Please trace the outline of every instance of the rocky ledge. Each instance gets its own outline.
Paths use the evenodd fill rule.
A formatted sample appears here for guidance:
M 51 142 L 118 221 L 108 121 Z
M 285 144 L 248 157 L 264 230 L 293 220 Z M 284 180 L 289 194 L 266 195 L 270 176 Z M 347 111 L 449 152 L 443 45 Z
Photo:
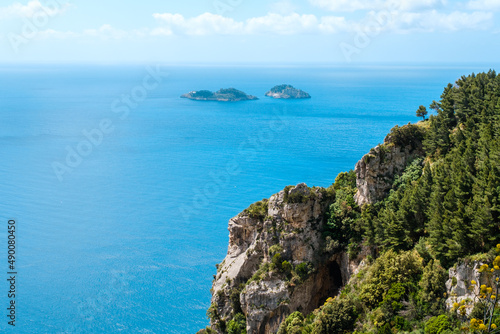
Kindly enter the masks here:
M 256 96 L 249 95 L 239 90 L 232 88 L 226 89 L 221 89 L 215 93 L 208 90 L 193 91 L 182 95 L 181 98 L 187 98 L 192 100 L 205 101 L 212 101 L 233 102 L 237 101 L 258 100 Z
M 373 148 L 356 164 L 355 169 L 357 180 L 357 192 L 354 198 L 356 202 L 359 206 L 376 203 L 385 197 L 392 187 L 395 177 L 402 174 L 407 165 L 416 158 L 424 156 L 422 145 L 423 136 L 422 124 L 411 124 L 401 127 L 396 126 L 392 129 L 390 134 L 385 138 L 384 143 Z
M 307 93 L 299 89 L 297 89 L 290 85 L 284 84 L 285 85 L 280 85 L 273 87 L 270 91 L 265 94 L 266 96 L 281 99 L 300 99 L 311 98 L 311 96 Z

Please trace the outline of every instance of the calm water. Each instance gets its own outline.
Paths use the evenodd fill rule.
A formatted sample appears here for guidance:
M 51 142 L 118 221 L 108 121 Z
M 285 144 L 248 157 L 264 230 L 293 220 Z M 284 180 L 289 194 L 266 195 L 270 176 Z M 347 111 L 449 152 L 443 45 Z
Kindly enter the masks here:
M 0 282 L 0 309 L 5 310 L 8 302 L 6 232 L 8 219 L 15 218 L 18 226 L 17 295 L 17 333 L 100 333 L 122 331 L 126 333 L 192 333 L 208 324 L 205 314 L 210 302 L 210 288 L 215 266 L 225 256 L 228 240 L 227 221 L 252 203 L 277 192 L 287 185 L 305 182 L 311 186 L 329 186 L 339 172 L 351 169 L 360 157 L 383 139 L 393 125 L 417 121 L 415 111 L 420 104 L 428 105 L 441 94 L 443 87 L 461 75 L 490 69 L 482 66 L 428 67 L 286 67 L 280 68 L 238 67 L 163 67 L 170 74 L 155 88 L 147 91 L 147 98 L 128 107 L 120 101 L 125 95 L 145 93 L 140 87 L 148 73 L 145 66 L 112 67 L 100 66 L 21 66 L 0 66 L 0 246 Z M 262 98 L 256 101 L 234 103 L 198 102 L 179 98 L 180 94 L 199 89 L 217 90 L 222 87 L 234 87 Z M 282 83 L 290 83 L 310 93 L 313 99 L 300 101 L 273 100 L 262 96 L 270 87 Z M 55 161 L 65 166 L 68 147 L 88 154 L 81 162 L 77 161 L 58 179 L 53 167 Z M 83 132 L 98 128 L 103 120 L 113 131 L 93 138 L 98 145 L 87 146 Z M 0 331 L 8 331 L 6 311 L 2 311 Z

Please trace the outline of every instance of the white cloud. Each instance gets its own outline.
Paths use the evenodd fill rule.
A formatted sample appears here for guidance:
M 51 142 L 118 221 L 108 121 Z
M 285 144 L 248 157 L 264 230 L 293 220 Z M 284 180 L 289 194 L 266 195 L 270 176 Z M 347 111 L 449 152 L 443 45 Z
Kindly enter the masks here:
M 152 15 L 161 22 L 161 26 L 152 31 L 152 35 L 172 35 L 176 34 L 189 35 L 238 35 L 261 34 L 268 34 L 287 35 L 305 33 L 330 33 L 347 29 L 347 24 L 343 17 L 325 17 L 319 18 L 314 15 L 300 15 L 296 13 L 285 15 L 270 13 L 265 16 L 250 18 L 243 22 L 236 21 L 233 19 L 214 14 L 206 13 L 193 18 L 185 18 L 180 14 L 165 13 Z
M 393 11 L 391 10 L 412 11 L 426 9 L 431 9 L 440 7 L 446 4 L 446 0 L 371 0 L 308 0 L 312 5 L 326 10 L 342 12 L 351 12 L 361 10 L 386 10 Z
M 295 13 L 287 15 L 272 13 L 259 17 L 250 18 L 244 21 L 239 21 L 216 14 L 207 13 L 191 18 L 186 18 L 180 14 L 163 13 L 152 15 L 159 23 L 159 27 L 152 29 L 146 28 L 128 31 L 117 29 L 107 23 L 96 29 L 88 29 L 81 32 L 59 31 L 49 29 L 38 32 L 38 37 L 46 39 L 83 38 L 88 39 L 117 40 L 155 36 L 189 35 L 194 36 L 225 35 L 281 35 L 320 34 L 329 35 L 339 33 L 351 33 L 380 31 L 396 33 L 429 32 L 450 32 L 462 30 L 478 30 L 490 28 L 493 22 L 493 12 L 475 12 L 469 13 L 456 11 L 451 13 L 444 13 L 434 10 L 428 10 L 421 12 L 400 12 L 370 11 L 362 20 L 348 20 L 344 17 L 334 16 L 324 16 L 320 17 L 308 14 L 299 14 Z
M 37 37 L 41 39 L 63 39 L 77 37 L 79 36 L 79 34 L 69 31 L 64 32 L 62 31 L 58 31 L 51 29 L 45 29 L 47 30 L 40 31 L 38 32 Z
M 234 20 L 217 14 L 205 13 L 196 17 L 186 19 L 183 15 L 179 14 L 163 13 L 165 14 L 153 14 L 153 17 L 162 22 L 162 27 L 153 31 L 153 34 L 160 35 L 171 35 L 176 34 L 197 35 L 220 34 L 237 34 L 243 32 L 243 23 Z
M 36 14 L 40 14 L 44 13 L 49 16 L 55 16 L 61 14 L 66 11 L 70 4 L 62 4 L 58 1 L 54 0 L 46 1 L 44 5 L 38 0 L 33 0 L 24 5 L 18 2 L 15 3 L 6 7 L 0 7 L 0 19 L 13 18 L 32 18 Z
M 471 0 L 467 5 L 467 7 L 473 10 L 500 10 L 500 0 Z
M 397 11 L 369 12 L 363 20 L 349 21 L 345 17 L 331 16 L 318 17 L 314 15 L 299 14 L 295 13 L 288 15 L 270 13 L 265 16 L 252 18 L 242 22 L 218 15 L 206 13 L 194 18 L 186 18 L 179 14 L 154 14 L 155 18 L 160 21 L 160 27 L 151 31 L 151 35 L 240 35 L 263 34 L 285 35 L 306 34 L 332 34 L 342 32 L 364 31 L 368 28 L 399 33 L 418 32 L 432 32 L 436 31 L 447 32 L 462 30 L 481 30 L 490 26 L 493 19 L 492 13 L 482 12 L 475 12 L 469 13 L 456 11 L 449 13 L 444 13 L 434 10 L 429 10 L 420 12 L 401 12 Z M 384 13 L 383 20 L 377 17 L 379 13 Z
M 318 20 L 316 16 L 312 15 L 301 15 L 294 13 L 290 15 L 284 16 L 280 14 L 275 14 L 271 13 L 265 16 L 253 18 L 247 20 L 245 26 L 245 32 L 250 34 L 259 33 L 267 33 L 285 35 L 301 33 L 309 33 L 316 32 L 318 27 Z
M 407 32 L 452 32 L 462 30 L 480 30 L 487 29 L 492 23 L 493 17 L 492 13 L 480 12 L 467 13 L 458 11 L 447 14 L 438 12 L 436 10 L 420 13 L 402 13 L 398 14 L 392 23 L 387 27 L 391 30 L 404 33 Z

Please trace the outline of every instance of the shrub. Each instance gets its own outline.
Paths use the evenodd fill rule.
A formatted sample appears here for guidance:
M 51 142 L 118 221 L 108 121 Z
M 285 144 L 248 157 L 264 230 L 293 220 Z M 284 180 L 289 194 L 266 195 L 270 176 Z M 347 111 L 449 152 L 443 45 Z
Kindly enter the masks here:
M 356 188 L 356 173 L 352 170 L 348 171 L 350 172 L 343 172 L 339 173 L 335 180 L 334 185 L 334 189 L 337 190 L 343 188 L 349 187 L 350 188 Z
M 404 318 L 401 316 L 396 316 L 391 322 L 392 327 L 398 331 L 396 332 L 409 331 L 411 330 L 411 326 L 409 322 Z
M 244 315 L 241 313 L 237 313 L 234 318 L 229 321 L 227 325 L 227 334 L 246 334 L 246 319 Z
M 341 333 L 353 330 L 358 315 L 358 311 L 351 299 L 345 298 L 337 298 L 328 302 L 323 306 L 314 323 L 315 325 L 313 333 L 320 334 Z
M 398 146 L 403 147 L 410 145 L 412 149 L 420 147 L 424 138 L 425 134 L 425 130 L 421 127 L 413 124 L 409 124 L 401 127 L 397 126 L 393 127 L 388 135 L 385 140 L 386 143 L 392 143 Z
M 286 260 L 282 262 L 281 267 L 283 273 L 288 274 L 293 270 L 293 266 Z
M 313 188 L 309 188 L 309 192 L 305 193 L 297 192 L 290 193 L 290 190 L 295 187 L 293 186 L 288 186 L 284 188 L 284 200 L 283 198 L 284 203 L 296 204 L 299 203 L 306 203 L 311 199 L 315 197 L 315 192 L 314 194 Z
M 240 295 L 245 286 L 244 284 L 241 284 L 237 287 L 233 287 L 230 293 L 229 298 L 231 302 L 231 305 L 233 314 L 242 313 L 241 305 L 240 300 Z
M 275 268 L 279 270 L 281 270 L 282 267 L 281 266 L 283 261 L 280 253 L 276 253 L 272 258 L 272 264 L 273 268 Z
M 360 298 L 368 306 L 372 308 L 376 307 L 382 300 L 393 284 L 398 283 L 404 284 L 407 283 L 417 283 L 422 272 L 422 260 L 415 251 L 397 253 L 393 250 L 389 250 L 376 260 L 374 264 L 369 268 L 366 274 L 366 279 L 360 290 Z
M 420 290 L 419 294 L 419 298 L 423 305 L 424 311 L 434 313 L 441 308 L 444 307 L 444 301 L 443 296 L 446 291 L 445 283 L 448 277 L 445 269 L 441 267 L 439 260 L 431 260 L 425 268 L 424 268 L 422 277 L 419 283 Z
M 272 257 L 277 253 L 279 253 L 283 252 L 283 248 L 280 245 L 276 244 L 272 246 L 271 246 L 268 251 L 269 256 Z
M 450 320 L 448 316 L 446 315 L 441 315 L 439 316 L 430 318 L 426 323 L 425 326 L 425 333 L 428 334 L 440 334 L 444 331 L 452 328 L 452 325 Z
M 243 211 L 246 214 L 250 217 L 255 219 L 259 219 L 263 220 L 267 215 L 268 209 L 268 199 L 262 199 L 264 200 L 251 204 L 248 208 Z
M 301 334 L 304 322 L 304 317 L 301 312 L 297 311 L 287 317 L 284 322 L 282 322 L 277 333 L 278 334 Z
M 312 266 L 305 262 L 298 264 L 295 268 L 295 272 L 299 277 L 302 281 L 306 279 L 310 274 L 312 270 Z

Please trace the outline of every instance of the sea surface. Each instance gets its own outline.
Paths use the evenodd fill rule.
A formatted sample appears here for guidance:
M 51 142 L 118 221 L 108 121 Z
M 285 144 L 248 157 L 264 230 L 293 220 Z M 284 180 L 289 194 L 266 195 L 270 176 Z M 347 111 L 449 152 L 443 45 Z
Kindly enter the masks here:
M 215 267 L 226 255 L 228 241 L 227 221 L 252 203 L 272 195 L 287 186 L 304 182 L 311 186 L 329 186 L 339 172 L 349 170 L 372 147 L 381 142 L 392 127 L 418 121 L 414 113 L 422 103 L 427 106 L 441 95 L 444 86 L 465 74 L 488 70 L 490 65 L 426 65 L 307 66 L 176 66 L 136 65 L 120 66 L 98 65 L 0 65 L 0 283 L 0 332 L 14 332 L 7 322 L 8 296 L 7 223 L 10 218 L 16 220 L 16 333 L 194 333 L 207 325 L 206 310 L 210 304 L 210 289 Z M 229 103 L 193 101 L 179 98 L 181 94 L 194 90 L 228 88 L 233 87 L 259 97 L 258 101 Z M 294 101 L 276 100 L 263 96 L 272 86 L 286 82 L 311 94 L 312 99 Z

